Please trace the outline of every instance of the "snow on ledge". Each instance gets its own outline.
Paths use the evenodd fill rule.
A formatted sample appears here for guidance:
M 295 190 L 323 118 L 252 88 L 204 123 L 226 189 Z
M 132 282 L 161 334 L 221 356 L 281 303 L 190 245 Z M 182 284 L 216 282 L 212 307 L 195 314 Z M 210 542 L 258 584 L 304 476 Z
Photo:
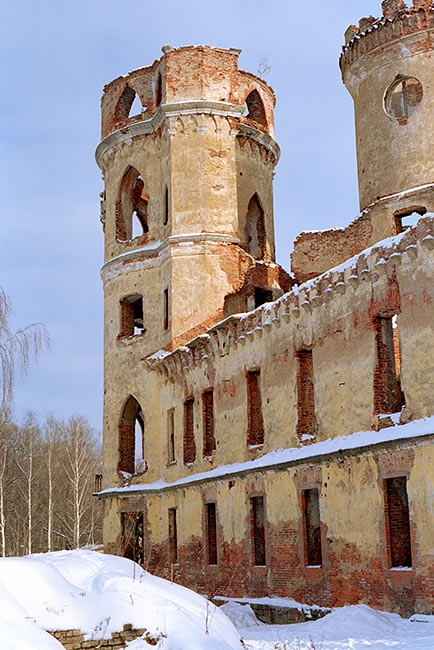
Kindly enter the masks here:
M 260 470 L 276 469 L 278 466 L 329 455 L 334 453 L 358 449 L 365 449 L 383 443 L 393 441 L 410 439 L 425 436 L 434 435 L 434 416 L 395 426 L 376 431 L 365 431 L 357 432 L 347 436 L 339 436 L 332 438 L 303 447 L 293 447 L 270 452 L 259 458 L 249 461 L 220 466 L 208 471 L 194 474 L 169 483 L 161 479 L 151 483 L 121 487 L 111 487 L 96 493 L 100 497 L 129 493 L 159 492 L 202 482 L 222 479 L 232 475 L 237 475 Z

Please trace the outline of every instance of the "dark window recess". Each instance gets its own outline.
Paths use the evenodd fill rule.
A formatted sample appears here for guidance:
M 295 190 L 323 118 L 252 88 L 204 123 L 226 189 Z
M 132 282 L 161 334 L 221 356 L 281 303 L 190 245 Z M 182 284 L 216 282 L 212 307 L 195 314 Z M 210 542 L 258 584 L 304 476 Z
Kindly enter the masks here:
M 214 433 L 214 405 L 213 390 L 209 390 L 204 392 L 202 396 L 203 414 L 203 456 L 206 457 L 212 456 L 216 448 L 216 443 Z
M 264 500 L 262 496 L 257 496 L 255 497 L 251 497 L 251 523 L 253 542 L 254 565 L 258 566 L 266 566 L 265 537 L 265 525 Z
M 300 350 L 296 352 L 297 362 L 297 406 L 298 416 L 296 428 L 297 435 L 301 438 L 305 436 L 312 439 L 316 434 L 318 428 L 315 411 L 314 385 L 313 378 L 313 357 L 312 350 Z
M 189 398 L 184 403 L 184 427 L 183 450 L 183 460 L 184 464 L 194 463 L 196 457 L 196 450 L 194 434 L 194 398 Z
M 206 530 L 207 552 L 208 565 L 217 565 L 217 532 L 216 509 L 216 503 L 205 503 L 206 523 Z
M 94 491 L 97 492 L 101 491 L 102 487 L 102 478 L 103 478 L 102 474 L 98 473 L 99 474 L 95 474 L 94 487 Z
M 164 330 L 168 330 L 169 326 L 169 291 L 167 287 L 164 291 Z
M 175 427 L 174 410 L 172 409 L 168 411 L 168 418 L 167 422 L 168 430 L 168 462 L 175 462 Z
M 162 101 L 162 77 L 160 73 L 159 73 L 157 78 L 155 95 L 156 99 L 155 98 L 156 107 L 159 107 Z
M 178 552 L 177 529 L 177 523 L 176 508 L 170 508 L 168 511 L 168 522 L 169 544 L 169 553 L 170 563 L 173 564 L 177 563 L 178 559 Z
M 248 205 L 248 209 L 246 217 L 246 247 L 247 251 L 254 258 L 260 260 L 264 258 L 266 250 L 266 237 L 264 213 L 257 194 L 255 193 L 251 198 Z
M 164 218 L 163 225 L 167 225 L 168 224 L 169 216 L 169 204 L 168 189 L 166 186 L 165 190 L 164 199 Z
M 376 340 L 377 361 L 374 373 L 374 413 L 379 414 L 395 413 L 401 410 L 405 402 L 401 387 L 400 370 L 401 364 L 399 340 L 396 315 L 392 317 L 377 317 L 374 321 L 375 336 Z
M 422 206 L 413 206 L 407 210 L 401 211 L 395 214 L 393 218 L 394 220 L 394 228 L 393 235 L 399 234 L 406 230 L 410 227 L 416 225 L 418 220 L 421 216 L 425 215 L 427 211 L 426 207 Z
M 122 179 L 120 187 L 119 196 L 116 205 L 116 236 L 119 241 L 127 241 L 139 236 L 146 234 L 149 230 L 148 225 L 148 208 L 149 198 L 144 190 L 144 182 L 138 171 L 133 167 L 129 166 Z
M 393 477 L 385 480 L 385 493 L 386 527 L 390 556 L 390 561 L 391 567 L 412 567 L 412 561 L 410 531 L 409 509 L 406 482 L 406 477 Z
M 119 454 L 118 471 L 125 472 L 130 474 L 139 473 L 146 471 L 146 463 L 144 459 L 144 422 L 142 410 L 140 405 L 134 397 L 130 396 L 125 405 L 119 423 Z
M 121 320 L 119 337 L 122 337 L 145 334 L 143 314 L 143 296 L 132 295 L 125 298 L 120 302 L 121 310 Z
M 264 442 L 264 431 L 260 387 L 260 370 L 248 371 L 246 375 L 247 387 L 248 428 L 247 437 L 247 445 L 262 445 Z
M 312 489 L 304 490 L 302 495 L 305 536 L 305 557 L 307 565 L 312 566 L 322 566 L 321 532 L 320 523 L 319 496 L 318 488 Z
M 121 528 L 122 532 L 121 537 L 121 546 L 123 556 L 136 562 L 143 565 L 144 561 L 144 530 L 143 513 L 136 512 L 121 513 Z
M 267 126 L 266 116 L 265 111 L 264 105 L 261 97 L 258 91 L 255 89 L 250 92 L 245 101 L 247 108 L 248 113 L 246 117 L 260 124 L 265 127 Z
M 254 289 L 255 308 L 256 308 L 266 303 L 273 301 L 273 294 L 272 290 L 265 289 L 256 287 Z

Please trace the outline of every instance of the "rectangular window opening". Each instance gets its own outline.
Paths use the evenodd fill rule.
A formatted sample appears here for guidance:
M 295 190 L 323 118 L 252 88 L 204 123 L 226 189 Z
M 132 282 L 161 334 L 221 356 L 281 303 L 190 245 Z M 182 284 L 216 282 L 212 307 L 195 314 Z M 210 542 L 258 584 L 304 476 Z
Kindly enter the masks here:
M 120 337 L 125 337 L 137 335 L 141 335 L 145 333 L 144 325 L 143 306 L 143 296 L 129 296 L 120 301 L 121 310 Z
M 213 397 L 214 391 L 211 389 L 206 391 L 202 394 L 203 414 L 203 457 L 209 457 L 213 455 L 216 449 L 216 443 L 214 433 L 214 399 Z
M 307 349 L 297 350 L 296 356 L 297 358 L 297 406 L 298 416 L 296 430 L 298 437 L 302 440 L 312 440 L 314 439 L 318 429 L 315 410 L 314 383 L 313 374 L 313 355 L 312 350 Z
M 251 520 L 253 543 L 253 548 L 254 562 L 255 566 L 266 566 L 265 537 L 265 525 L 264 502 L 264 498 L 261 496 L 256 496 L 250 498 L 251 506 Z
M 191 397 L 184 401 L 184 428 L 183 451 L 183 460 L 184 464 L 189 464 L 194 462 L 196 458 L 196 450 L 194 432 L 194 398 Z
M 305 558 L 308 566 L 322 566 L 322 560 L 321 532 L 320 521 L 319 496 L 318 489 L 312 489 L 303 490 L 302 499 L 305 539 Z
M 247 383 L 247 397 L 248 421 L 247 444 L 251 446 L 262 445 L 264 442 L 264 429 L 261 398 L 260 387 L 260 370 L 247 371 L 246 377 Z
M 170 563 L 173 564 L 177 563 L 178 559 L 178 550 L 177 527 L 177 519 L 176 515 L 177 509 L 175 508 L 169 508 L 168 512 L 169 530 L 168 528 L 169 536 L 169 551 Z
M 390 566 L 393 568 L 412 568 L 412 562 L 409 512 L 408 497 L 406 484 L 407 480 L 405 476 L 389 478 L 385 480 L 385 500 L 387 540 L 390 554 Z
M 164 291 L 164 330 L 168 330 L 169 326 L 169 290 L 167 287 Z
M 376 343 L 377 361 L 374 373 L 374 412 L 378 414 L 396 413 L 400 411 L 404 405 L 405 401 L 403 393 L 401 389 L 401 360 L 397 319 L 396 314 L 389 317 L 377 317 L 374 321 Z
M 174 416 L 175 414 L 174 409 L 170 409 L 167 414 L 167 424 L 168 446 L 168 462 L 170 463 L 175 461 L 175 423 Z
M 209 565 L 217 565 L 217 532 L 216 509 L 216 504 L 214 502 L 205 504 L 206 524 L 207 559 Z

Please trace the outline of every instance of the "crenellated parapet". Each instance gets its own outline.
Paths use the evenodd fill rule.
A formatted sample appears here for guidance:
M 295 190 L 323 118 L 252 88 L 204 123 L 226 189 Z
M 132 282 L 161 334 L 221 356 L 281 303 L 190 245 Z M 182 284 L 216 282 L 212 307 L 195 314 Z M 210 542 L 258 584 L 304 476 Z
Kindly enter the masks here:
M 358 25 L 350 25 L 345 33 L 345 42 L 340 59 L 340 65 L 343 75 L 349 67 L 353 65 L 362 55 L 373 54 L 390 46 L 399 39 L 416 33 L 434 29 L 434 8 L 432 0 L 414 0 L 413 5 L 409 8 L 403 0 L 385 0 L 382 4 L 383 14 L 381 18 L 376 18 L 372 16 L 361 18 Z M 428 49 L 432 48 L 432 41 L 427 37 L 424 42 L 424 46 Z
M 291 322 L 301 332 L 311 329 L 312 318 L 318 310 L 325 310 L 323 319 L 328 319 L 327 313 L 333 313 L 333 302 L 348 297 L 349 312 L 357 302 L 357 294 L 364 291 L 366 284 L 374 283 L 384 280 L 393 282 L 397 271 L 406 255 L 408 262 L 420 265 L 425 255 L 434 255 L 434 217 L 430 215 L 419 220 L 417 225 L 400 234 L 382 241 L 327 272 L 294 288 L 273 303 L 268 303 L 250 312 L 231 316 L 220 322 L 186 344 L 170 352 L 162 350 L 147 358 L 146 363 L 149 369 L 156 370 L 167 381 L 183 375 L 184 371 L 213 357 L 227 355 L 231 348 L 244 347 L 257 338 L 266 338 L 271 331 Z M 264 339 L 263 345 L 268 346 Z

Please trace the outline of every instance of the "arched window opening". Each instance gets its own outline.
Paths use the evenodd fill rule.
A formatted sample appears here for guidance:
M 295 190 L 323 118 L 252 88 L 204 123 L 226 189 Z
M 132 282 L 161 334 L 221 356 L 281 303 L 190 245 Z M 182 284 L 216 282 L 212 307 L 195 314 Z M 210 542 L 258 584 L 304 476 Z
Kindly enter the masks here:
M 155 98 L 156 107 L 158 108 L 161 104 L 162 100 L 162 78 L 160 73 L 159 72 L 156 83 Z
M 261 97 L 258 91 L 254 88 L 249 94 L 246 99 L 246 102 L 248 113 L 246 117 L 251 120 L 255 121 L 265 127 L 267 126 L 267 123 L 264 105 Z
M 148 208 L 149 198 L 144 190 L 144 182 L 138 171 L 133 167 L 129 167 L 122 178 L 116 212 L 116 236 L 119 241 L 127 241 L 139 236 L 149 233 L 148 222 Z
M 144 457 L 144 421 L 142 409 L 138 401 L 131 395 L 125 404 L 119 424 L 119 454 L 118 471 L 127 474 L 143 473 L 148 468 Z
M 257 195 L 256 192 L 251 198 L 249 202 L 246 218 L 246 228 L 247 250 L 255 259 L 263 260 L 266 250 L 266 238 L 264 213 Z
M 130 108 L 129 115 L 129 117 L 138 116 L 140 116 L 144 110 L 144 108 L 138 95 L 135 92 L 135 96 Z
M 418 79 L 410 77 L 400 77 L 391 84 L 386 92 L 384 102 L 386 111 L 390 117 L 394 118 L 402 125 L 406 125 L 409 117 L 415 112 L 423 98 L 423 87 Z
M 119 99 L 115 111 L 115 122 L 122 121 L 128 119 L 133 104 L 136 97 L 136 92 L 132 88 L 127 85 L 124 90 Z
M 124 297 L 120 302 L 120 325 L 119 338 L 142 335 L 147 331 L 144 327 L 143 296 L 135 295 Z
M 164 216 L 163 225 L 167 225 L 168 224 L 169 216 L 169 204 L 168 189 L 166 186 L 165 190 L 164 199 Z

